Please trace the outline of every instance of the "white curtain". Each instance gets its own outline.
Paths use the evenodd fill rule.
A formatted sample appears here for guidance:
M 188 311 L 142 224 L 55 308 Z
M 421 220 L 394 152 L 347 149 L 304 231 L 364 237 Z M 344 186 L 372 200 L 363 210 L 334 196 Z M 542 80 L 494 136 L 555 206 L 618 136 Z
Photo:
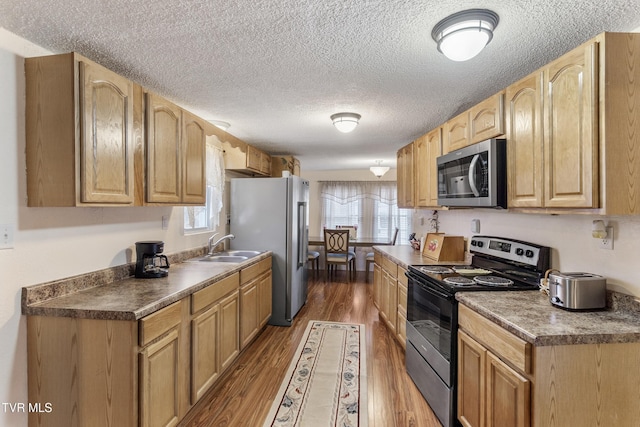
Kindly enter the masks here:
M 207 188 L 208 196 L 210 201 L 207 205 L 209 210 L 208 213 L 210 220 L 210 228 L 215 229 L 220 223 L 220 213 L 223 207 L 223 201 L 225 181 L 225 172 L 223 150 L 211 144 L 207 144 L 206 153 Z
M 323 227 L 332 228 L 339 225 L 358 226 L 358 237 L 370 237 L 391 239 L 396 226 L 400 229 L 398 239 L 408 235 L 411 219 L 411 210 L 401 210 L 397 208 L 397 185 L 395 181 L 319 181 L 319 190 L 322 206 L 321 222 Z

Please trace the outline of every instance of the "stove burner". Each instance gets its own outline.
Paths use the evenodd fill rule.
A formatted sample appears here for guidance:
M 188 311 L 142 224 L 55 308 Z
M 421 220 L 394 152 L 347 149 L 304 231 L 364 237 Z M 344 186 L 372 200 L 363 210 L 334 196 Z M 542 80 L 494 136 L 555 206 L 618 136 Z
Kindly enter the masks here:
M 470 279 L 466 277 L 458 276 L 451 276 L 453 277 L 448 277 L 444 279 L 444 283 L 445 282 L 452 285 L 459 286 L 471 286 L 475 284 L 474 280 Z
M 481 285 L 499 287 L 504 287 L 508 286 L 513 285 L 513 281 L 509 279 L 501 277 L 488 275 L 490 276 L 476 276 L 473 280 L 477 283 Z
M 452 273 L 455 272 L 451 269 L 447 267 L 441 266 L 421 266 L 420 270 L 426 273 L 439 274 L 443 274 Z

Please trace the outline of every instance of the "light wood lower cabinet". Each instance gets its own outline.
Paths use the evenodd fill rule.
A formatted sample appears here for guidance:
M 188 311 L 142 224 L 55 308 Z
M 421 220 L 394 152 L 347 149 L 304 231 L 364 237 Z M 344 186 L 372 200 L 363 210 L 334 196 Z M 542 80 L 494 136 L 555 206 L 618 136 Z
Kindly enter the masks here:
M 268 258 L 248 268 L 242 270 L 240 278 L 241 282 L 240 293 L 240 346 L 242 350 L 253 340 L 261 328 L 269 320 L 272 311 L 271 286 L 271 258 Z
M 256 320 L 251 333 L 253 339 L 271 315 L 271 261 L 270 257 L 245 268 L 137 321 L 35 316 L 27 316 L 28 384 L 29 402 L 52 405 L 49 413 L 29 412 L 29 427 L 67 427 L 72 425 L 99 427 L 154 427 L 175 426 L 239 355 L 241 326 L 240 321 L 241 306 L 240 279 L 243 275 L 252 279 L 256 297 L 251 308 L 245 307 L 245 315 Z M 268 297 L 268 304 L 261 301 Z
M 380 317 L 383 319 L 385 324 L 403 347 L 403 349 L 406 345 L 406 326 L 407 304 L 407 279 L 404 274 L 406 270 L 390 258 L 382 255 L 377 251 L 374 250 L 374 280 L 373 285 L 374 303 L 378 309 Z
M 466 427 L 518 426 L 553 427 L 597 425 L 604 426 L 640 426 L 640 410 L 636 409 L 640 397 L 640 343 L 621 343 L 533 346 L 462 304 L 459 307 L 458 359 L 458 420 Z

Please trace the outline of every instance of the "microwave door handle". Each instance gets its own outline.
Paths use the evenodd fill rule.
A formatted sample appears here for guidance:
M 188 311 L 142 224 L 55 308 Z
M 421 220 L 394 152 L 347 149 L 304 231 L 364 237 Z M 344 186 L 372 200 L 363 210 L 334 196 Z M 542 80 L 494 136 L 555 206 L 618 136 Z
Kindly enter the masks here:
M 480 159 L 480 155 L 476 154 L 472 159 L 471 163 L 470 164 L 468 175 L 469 183 L 471 189 L 475 197 L 479 197 L 481 195 L 480 194 L 477 188 L 475 180 L 475 173 L 478 163 Z

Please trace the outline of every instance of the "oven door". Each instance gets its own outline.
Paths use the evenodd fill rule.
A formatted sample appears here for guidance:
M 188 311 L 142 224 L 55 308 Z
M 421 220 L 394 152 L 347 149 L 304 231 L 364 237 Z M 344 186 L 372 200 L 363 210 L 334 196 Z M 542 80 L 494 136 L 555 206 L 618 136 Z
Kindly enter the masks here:
M 443 206 L 459 206 L 506 207 L 506 165 L 505 140 L 490 139 L 441 156 L 437 158 L 438 178 L 438 203 Z
M 407 339 L 417 350 L 447 386 L 453 387 L 455 379 L 454 371 L 456 366 L 451 366 L 452 358 L 455 363 L 455 358 L 457 323 L 457 304 L 453 295 L 408 273 L 407 325 Z

